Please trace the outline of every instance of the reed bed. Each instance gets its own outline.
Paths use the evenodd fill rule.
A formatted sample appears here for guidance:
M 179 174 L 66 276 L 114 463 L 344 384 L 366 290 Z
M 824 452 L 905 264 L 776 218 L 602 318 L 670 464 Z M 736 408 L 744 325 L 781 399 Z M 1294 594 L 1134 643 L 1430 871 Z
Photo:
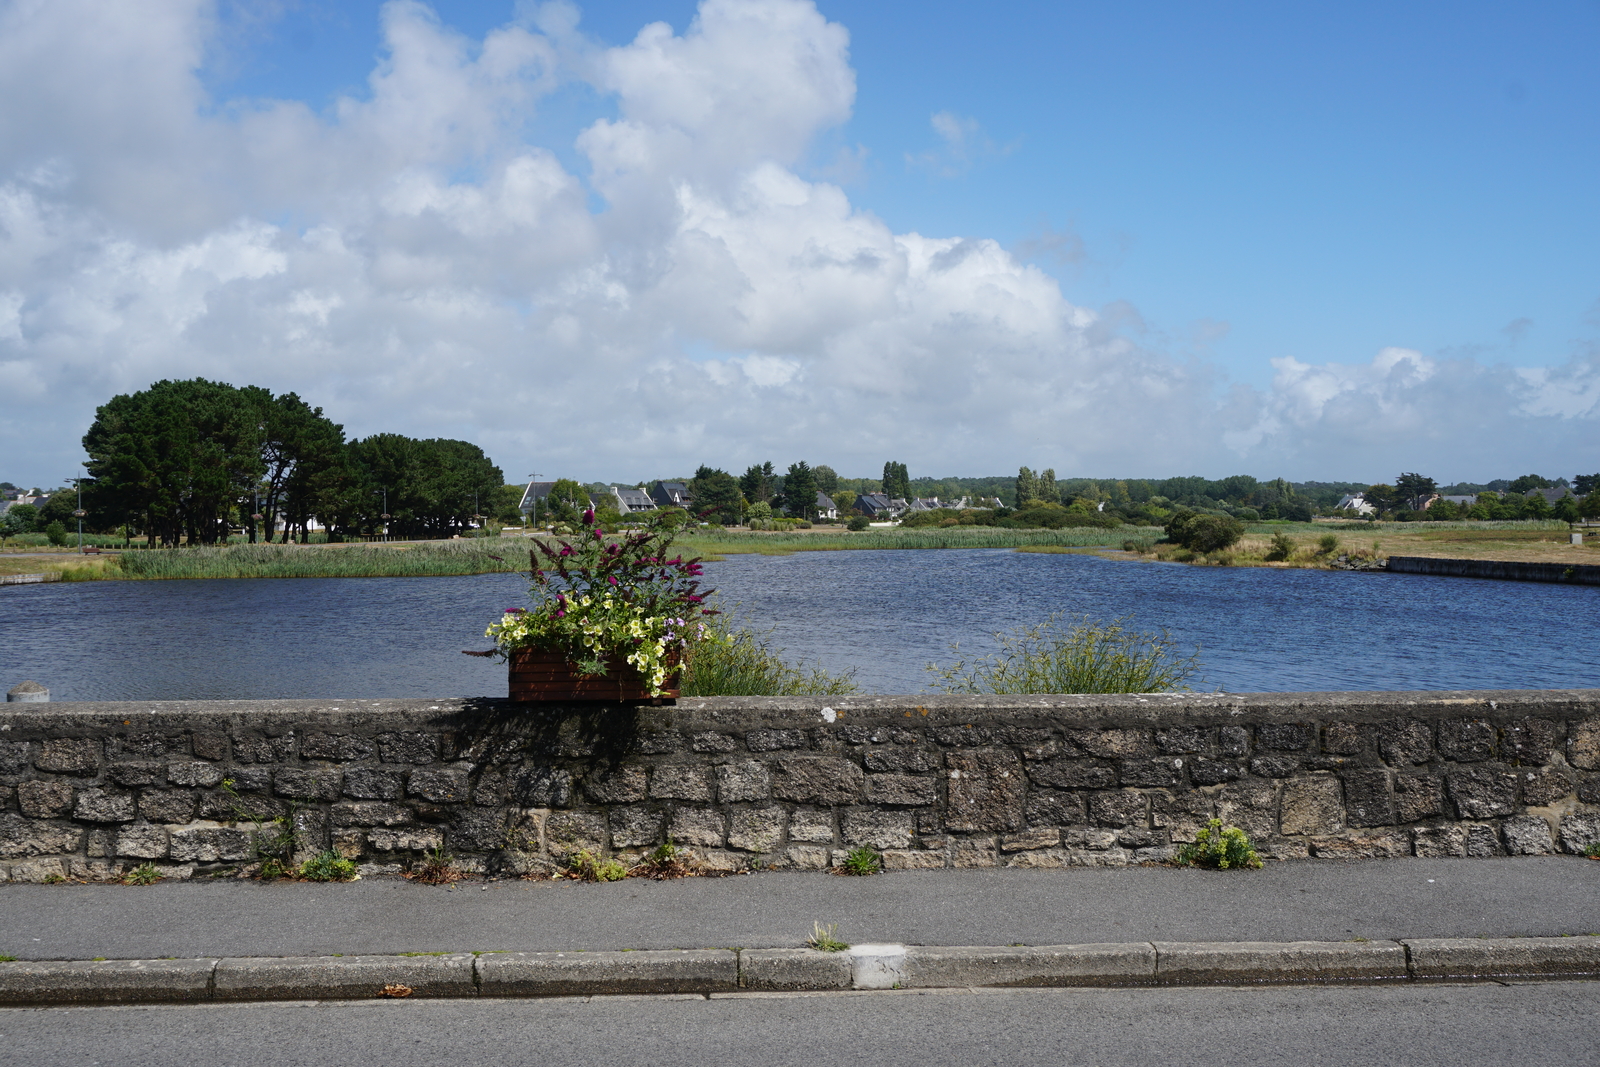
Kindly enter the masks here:
M 755 631 L 725 614 L 706 617 L 706 630 L 691 642 L 680 687 L 682 696 L 841 696 L 857 692 L 853 668 L 834 674 L 818 664 L 792 663 L 784 658 L 784 650 L 772 644 L 772 631 Z
M 430 577 L 527 570 L 529 563 L 528 539 L 484 539 L 399 545 L 367 544 L 321 546 L 243 545 L 129 553 L 120 556 L 120 574 L 109 573 L 105 576 L 144 579 L 354 577 Z

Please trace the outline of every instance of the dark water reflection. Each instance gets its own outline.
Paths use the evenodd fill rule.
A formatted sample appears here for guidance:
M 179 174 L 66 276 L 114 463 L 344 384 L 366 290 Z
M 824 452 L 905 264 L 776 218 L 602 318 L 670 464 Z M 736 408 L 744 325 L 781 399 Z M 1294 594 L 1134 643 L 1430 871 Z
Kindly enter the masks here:
M 863 690 L 892 694 L 927 690 L 926 662 L 951 659 L 950 642 L 961 641 L 963 652 L 989 650 L 991 633 L 1060 611 L 1105 619 L 1130 614 L 1141 629 L 1166 628 L 1182 646 L 1200 645 L 1206 686 L 1234 691 L 1600 687 L 1600 644 L 1595 640 L 1600 588 L 1378 574 L 1205 568 L 1112 561 L 1092 556 L 961 550 L 802 553 L 787 557 L 735 556 L 707 568 L 708 579 L 753 623 L 773 627 L 787 652 L 837 670 L 853 666 Z M 0 588 L 0 688 L 34 677 L 58 700 L 500 695 L 504 688 L 503 667 L 459 655 L 460 649 L 488 647 L 481 630 L 502 608 L 524 603 L 523 580 L 513 574 L 452 578 L 234 580 L 71 583 Z

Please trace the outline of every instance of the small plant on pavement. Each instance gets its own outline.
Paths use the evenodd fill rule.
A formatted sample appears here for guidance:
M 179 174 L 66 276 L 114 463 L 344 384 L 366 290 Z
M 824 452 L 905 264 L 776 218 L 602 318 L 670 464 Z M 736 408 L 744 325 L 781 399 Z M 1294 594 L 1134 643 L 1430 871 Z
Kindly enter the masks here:
M 1197 833 L 1195 842 L 1180 846 L 1174 861 L 1178 865 L 1203 867 L 1215 869 L 1244 868 L 1260 868 L 1262 864 L 1245 832 L 1237 827 L 1224 827 L 1220 819 L 1214 818 Z
M 450 884 L 461 879 L 464 875 L 454 864 L 454 857 L 446 852 L 442 841 L 436 848 L 426 853 L 422 862 L 416 869 L 407 875 L 413 880 L 430 885 Z
M 836 937 L 837 924 L 830 924 L 824 925 L 819 922 L 814 922 L 812 935 L 807 939 L 806 944 L 813 949 L 824 952 L 839 952 L 847 949 L 851 946 Z
M 358 870 L 355 862 L 340 856 L 332 850 L 325 850 L 314 857 L 303 862 L 298 869 L 298 876 L 306 880 L 323 882 L 334 881 L 353 881 L 358 875 Z
M 841 870 L 842 874 L 861 876 L 878 874 L 882 869 L 882 855 L 866 846 L 859 846 L 850 850 L 844 860 Z
M 262 859 L 257 875 L 261 880 L 270 880 L 290 876 L 294 873 L 292 858 L 298 843 L 298 836 L 293 824 L 293 809 L 287 814 L 267 819 L 250 809 L 236 791 L 232 779 L 225 779 L 221 784 L 236 822 L 253 824 L 257 855 Z
M 1584 854 L 1588 858 L 1594 860 L 1600 860 L 1600 841 L 1595 841 L 1588 844 L 1585 849 Z
M 692 876 L 700 872 L 684 850 L 679 848 L 669 839 L 666 843 L 656 848 L 627 872 L 628 876 L 664 880 Z
M 615 860 L 600 860 L 590 851 L 586 849 L 578 852 L 569 861 L 570 877 L 587 882 L 608 882 L 619 881 L 627 877 L 627 867 Z
M 147 862 L 127 871 L 122 878 L 123 884 L 143 886 L 153 884 L 163 878 L 162 873 L 152 864 Z

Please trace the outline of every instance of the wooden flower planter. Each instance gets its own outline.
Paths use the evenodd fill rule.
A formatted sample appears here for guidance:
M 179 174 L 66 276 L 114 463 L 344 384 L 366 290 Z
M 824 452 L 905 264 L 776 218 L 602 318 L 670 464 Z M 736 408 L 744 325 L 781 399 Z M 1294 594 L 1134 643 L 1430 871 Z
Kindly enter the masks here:
M 595 701 L 593 702 L 672 704 L 680 693 L 677 688 L 663 688 L 659 696 L 651 696 L 646 680 L 618 654 L 606 658 L 607 673 L 598 677 L 579 674 L 576 665 L 562 653 L 533 649 L 517 649 L 509 657 L 509 695 L 511 700 L 526 703 Z

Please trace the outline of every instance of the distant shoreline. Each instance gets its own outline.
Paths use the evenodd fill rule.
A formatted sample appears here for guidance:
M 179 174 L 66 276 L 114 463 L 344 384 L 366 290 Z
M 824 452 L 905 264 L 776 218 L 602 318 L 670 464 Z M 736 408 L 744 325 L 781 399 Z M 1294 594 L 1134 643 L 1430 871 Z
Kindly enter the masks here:
M 1357 569 L 1340 561 L 1382 560 L 1391 555 L 1573 566 L 1600 564 L 1600 538 L 1582 546 L 1570 546 L 1564 523 L 1334 524 L 1327 523 L 1252 524 L 1239 544 L 1219 552 L 1198 555 L 1161 541 L 1161 528 L 1142 527 L 1023 530 L 976 526 L 868 529 L 857 533 L 829 527 L 779 532 L 695 529 L 679 535 L 673 550 L 714 561 L 729 555 L 782 555 L 811 551 L 1007 548 L 1026 553 L 1095 553 L 1116 559 L 1284 569 Z M 99 555 L 83 556 L 74 551 L 0 552 L 0 576 L 43 573 L 61 575 L 44 581 L 169 580 L 192 578 L 422 577 L 517 572 L 528 568 L 529 533 L 490 538 L 306 545 L 228 545 L 171 551 L 102 549 Z M 1286 558 L 1273 558 L 1275 533 L 1292 545 Z M 1325 552 L 1320 543 L 1331 535 L 1338 545 Z

